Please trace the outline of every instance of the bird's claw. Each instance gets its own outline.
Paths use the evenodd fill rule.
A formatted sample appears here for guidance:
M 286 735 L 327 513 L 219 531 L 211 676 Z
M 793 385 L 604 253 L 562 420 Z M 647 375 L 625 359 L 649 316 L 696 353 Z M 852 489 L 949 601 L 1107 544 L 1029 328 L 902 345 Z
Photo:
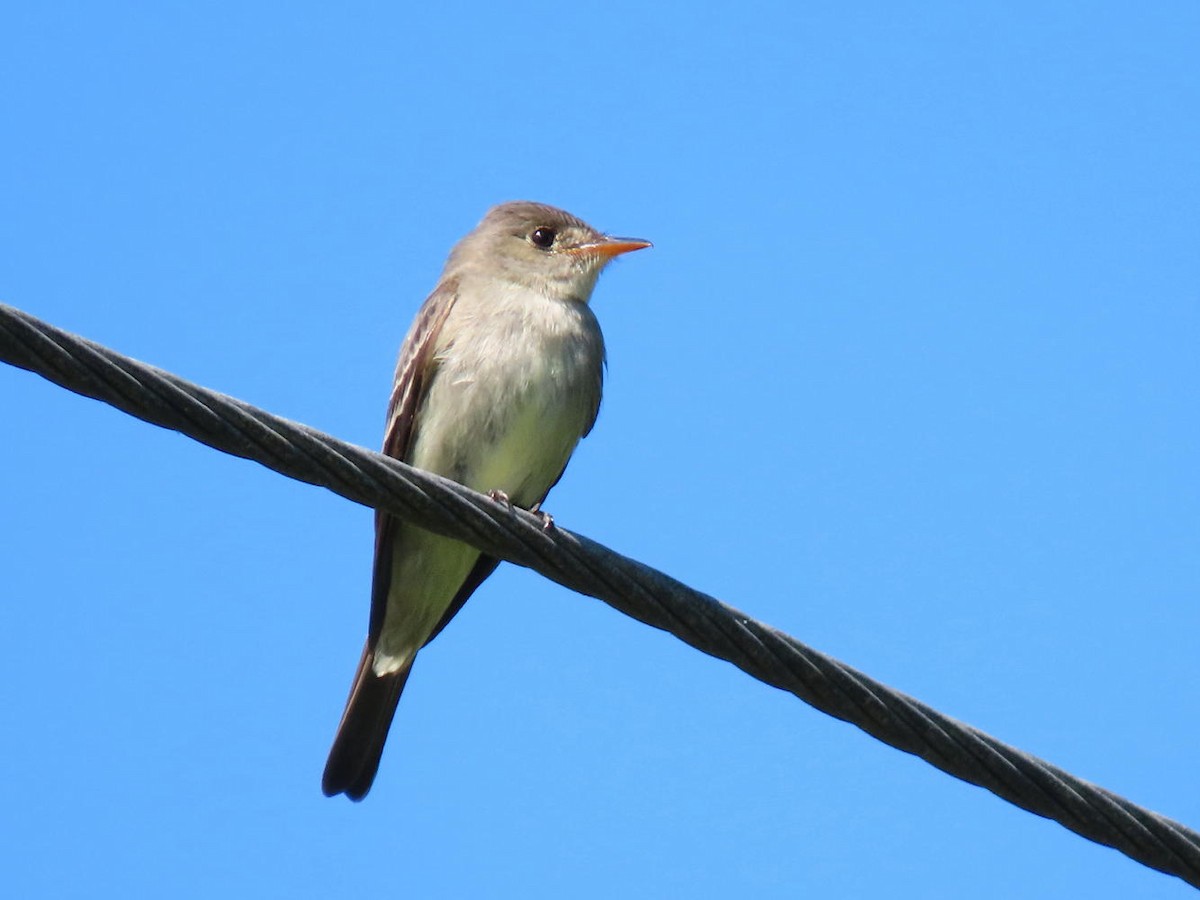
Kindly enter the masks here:
M 542 509 L 540 502 L 529 509 L 528 511 L 539 518 L 543 532 L 550 532 L 554 527 L 554 517 Z M 514 511 L 515 506 L 509 497 L 504 491 L 497 489 L 492 489 L 487 492 L 487 496 L 496 502 L 505 504 L 510 513 Z
M 532 507 L 529 511 L 540 519 L 543 532 L 549 532 L 555 528 L 554 519 L 552 515 L 543 510 L 540 502 Z

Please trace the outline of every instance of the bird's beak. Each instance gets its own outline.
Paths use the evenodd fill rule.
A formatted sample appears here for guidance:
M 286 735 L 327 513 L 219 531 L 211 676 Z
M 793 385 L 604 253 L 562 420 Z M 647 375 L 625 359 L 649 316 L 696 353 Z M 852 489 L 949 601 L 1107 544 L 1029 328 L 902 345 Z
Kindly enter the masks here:
M 573 248 L 570 252 L 594 254 L 605 259 L 609 259 L 622 254 L 654 246 L 651 242 L 640 239 L 606 236 L 600 240 L 583 244 Z

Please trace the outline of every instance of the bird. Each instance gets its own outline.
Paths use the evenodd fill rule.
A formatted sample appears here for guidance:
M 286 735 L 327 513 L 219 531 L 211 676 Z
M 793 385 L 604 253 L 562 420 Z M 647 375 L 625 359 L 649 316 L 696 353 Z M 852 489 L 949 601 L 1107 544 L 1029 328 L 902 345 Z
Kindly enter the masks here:
M 591 431 L 599 410 L 605 365 L 604 339 L 589 302 L 601 270 L 617 256 L 652 246 L 648 240 L 608 236 L 561 208 L 519 200 L 495 206 L 451 251 L 439 280 L 419 310 L 402 345 L 388 407 L 383 452 L 416 468 L 434 472 L 520 508 L 537 511 L 561 475 L 578 442 Z M 499 562 L 464 543 L 427 531 L 384 511 L 375 512 L 375 549 L 368 634 L 323 775 L 323 794 L 361 800 L 373 785 L 393 717 L 418 651 L 438 635 Z

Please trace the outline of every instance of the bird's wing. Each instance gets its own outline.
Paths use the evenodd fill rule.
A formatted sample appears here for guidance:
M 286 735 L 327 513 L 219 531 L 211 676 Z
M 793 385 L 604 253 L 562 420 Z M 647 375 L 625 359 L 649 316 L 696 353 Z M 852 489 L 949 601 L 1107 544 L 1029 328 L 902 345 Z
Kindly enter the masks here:
M 457 284 L 452 278 L 440 283 L 423 303 L 401 349 L 388 410 L 387 423 L 382 453 L 407 463 L 417 425 L 417 418 L 436 368 L 434 354 L 441 330 L 457 297 Z M 374 647 L 382 630 L 390 585 L 394 535 L 398 524 L 393 515 L 376 510 L 376 537 L 368 647 Z

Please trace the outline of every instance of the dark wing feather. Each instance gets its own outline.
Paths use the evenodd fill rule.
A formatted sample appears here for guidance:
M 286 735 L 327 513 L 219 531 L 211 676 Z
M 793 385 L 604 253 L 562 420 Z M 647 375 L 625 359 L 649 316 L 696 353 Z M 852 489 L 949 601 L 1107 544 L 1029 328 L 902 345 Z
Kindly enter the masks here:
M 457 296 L 457 282 L 449 279 L 439 285 L 423 304 L 401 349 L 388 410 L 386 431 L 382 451 L 386 455 L 407 462 L 415 429 L 416 419 L 435 369 L 433 357 L 439 334 Z M 391 578 L 392 546 L 397 523 L 394 517 L 382 511 L 376 511 L 376 539 L 368 645 L 373 648 L 382 630 Z
M 367 794 L 374 779 L 394 713 L 411 668 L 411 661 L 401 670 L 380 676 L 373 671 L 374 655 L 386 612 L 396 520 L 390 515 L 376 511 L 376 544 L 369 634 L 327 763 L 322 784 L 326 796 L 342 793 L 357 801 Z M 434 355 L 438 337 L 456 296 L 457 285 L 452 279 L 443 283 L 425 300 L 401 350 L 389 406 L 383 453 L 407 462 L 417 417 L 435 367 Z

